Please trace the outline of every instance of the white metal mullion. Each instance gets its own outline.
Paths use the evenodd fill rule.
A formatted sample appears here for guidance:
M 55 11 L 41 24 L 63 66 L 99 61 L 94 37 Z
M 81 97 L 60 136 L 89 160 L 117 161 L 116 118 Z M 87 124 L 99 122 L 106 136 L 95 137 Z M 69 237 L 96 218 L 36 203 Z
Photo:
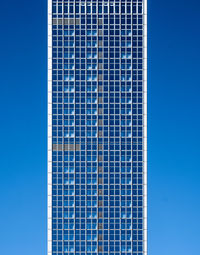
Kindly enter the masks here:
M 144 187 L 143 189 L 144 191 L 143 196 L 144 218 L 143 227 L 144 231 L 143 238 L 144 243 L 143 247 L 144 255 L 147 255 L 147 0 L 144 0 L 143 7 L 143 29 L 144 33 L 143 38 L 143 55 L 144 53 L 143 60 L 143 87 L 143 107 L 144 107 L 143 111 L 144 131 L 143 129 L 144 135 L 144 142 L 143 147 L 144 145 L 143 152 L 144 154 L 143 159 L 144 163 L 143 182 Z
M 109 148 L 108 159 L 109 170 L 108 179 L 108 184 L 110 184 L 110 41 L 108 40 L 109 41 L 108 52 L 108 84 L 109 88 L 108 101 L 108 117 L 109 121 L 108 138 L 108 150 Z M 108 221 L 109 231 L 108 236 L 109 242 L 110 244 L 110 185 L 108 185 L 108 215 L 109 223 Z M 108 38 L 110 38 L 110 1 L 108 1 Z M 108 253 L 109 255 L 110 253 L 110 247 Z
M 131 121 L 131 141 L 131 174 L 130 172 L 131 176 L 131 227 L 131 251 L 133 252 L 132 236 L 133 228 L 133 154 L 133 144 L 134 146 L 133 139 L 133 15 L 132 11 L 133 1 L 131 1 L 131 14 L 130 12 L 131 20 L 131 79 L 132 77 L 131 82 Z
M 121 237 L 121 233 L 122 229 L 121 225 L 122 217 L 121 218 L 122 212 L 121 214 L 122 210 L 122 206 L 121 205 L 122 201 L 121 182 L 120 183 L 120 215 L 121 213 L 120 218 L 120 247 L 121 247 L 122 238 Z M 122 63 L 122 39 L 121 41 L 122 34 L 120 34 L 120 80 L 121 80 Z M 120 119 L 122 122 L 122 109 L 121 105 L 122 91 L 120 91 Z M 120 27 L 120 33 L 121 31 L 121 2 L 120 0 L 119 7 L 119 13 L 120 25 L 119 23 Z M 120 145 L 119 143 L 120 149 L 119 147 L 120 153 L 119 152 L 120 156 L 120 164 L 122 164 L 121 160 L 122 156 L 120 155 L 122 155 L 121 151 L 122 141 L 122 137 L 120 140 Z M 122 134 L 122 125 L 120 125 L 120 134 Z M 122 86 L 122 81 L 120 81 L 120 86 L 121 88 Z M 121 176 L 122 172 L 120 174 L 120 180 L 122 180 Z M 120 248 L 120 253 L 120 255 L 122 251 Z
M 48 3 L 48 255 L 52 255 L 52 0 L 49 0 Z

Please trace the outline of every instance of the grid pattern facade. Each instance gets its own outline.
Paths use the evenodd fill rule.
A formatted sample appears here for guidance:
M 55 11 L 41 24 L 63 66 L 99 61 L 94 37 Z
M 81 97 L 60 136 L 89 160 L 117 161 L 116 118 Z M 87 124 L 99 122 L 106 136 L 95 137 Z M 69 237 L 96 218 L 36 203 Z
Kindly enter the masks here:
M 48 111 L 48 238 L 48 255 L 97 255 L 147 255 L 146 236 L 146 74 L 146 1 L 142 0 L 111 1 L 77 1 L 51 0 L 49 4 L 49 40 Z

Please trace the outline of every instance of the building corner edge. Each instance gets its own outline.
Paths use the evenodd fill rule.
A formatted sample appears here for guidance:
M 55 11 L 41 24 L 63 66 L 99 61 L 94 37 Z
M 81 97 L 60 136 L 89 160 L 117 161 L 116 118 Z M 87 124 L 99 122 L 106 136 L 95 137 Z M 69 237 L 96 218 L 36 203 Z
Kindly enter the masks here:
M 143 78 L 144 84 L 144 130 L 144 175 L 143 179 L 144 183 L 144 227 L 144 247 L 143 252 L 144 250 L 144 255 L 147 255 L 148 251 L 147 246 L 147 0 L 144 0 L 143 12 L 144 18 L 143 16 L 144 24 L 144 33 L 143 37 L 144 41 L 143 47 L 144 53 L 144 80 Z
M 47 201 L 48 219 L 47 225 L 48 231 L 47 255 L 52 255 L 52 0 L 48 0 L 48 27 L 47 25 L 48 31 L 48 109 L 48 146 L 47 144 L 48 152 L 48 181 L 47 179 L 48 185 L 48 197 Z

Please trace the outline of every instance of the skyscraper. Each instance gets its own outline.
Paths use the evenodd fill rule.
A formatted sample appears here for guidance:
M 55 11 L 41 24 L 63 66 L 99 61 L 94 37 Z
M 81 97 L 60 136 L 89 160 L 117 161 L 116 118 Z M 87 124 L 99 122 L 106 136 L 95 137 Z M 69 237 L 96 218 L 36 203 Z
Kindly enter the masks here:
M 48 255 L 136 255 L 147 255 L 147 105 L 147 0 L 93 0 L 89 1 L 61 0 L 48 0 L 48 7 Z

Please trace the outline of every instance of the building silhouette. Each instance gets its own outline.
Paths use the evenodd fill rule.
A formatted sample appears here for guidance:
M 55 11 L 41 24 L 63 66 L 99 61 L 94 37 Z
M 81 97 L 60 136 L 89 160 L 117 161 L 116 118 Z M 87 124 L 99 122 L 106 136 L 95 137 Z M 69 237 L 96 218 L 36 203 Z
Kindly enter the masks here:
M 146 0 L 96 1 L 48 0 L 48 7 L 48 255 L 87 255 L 147 255 L 147 4 Z

